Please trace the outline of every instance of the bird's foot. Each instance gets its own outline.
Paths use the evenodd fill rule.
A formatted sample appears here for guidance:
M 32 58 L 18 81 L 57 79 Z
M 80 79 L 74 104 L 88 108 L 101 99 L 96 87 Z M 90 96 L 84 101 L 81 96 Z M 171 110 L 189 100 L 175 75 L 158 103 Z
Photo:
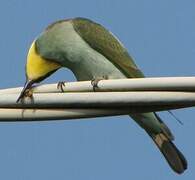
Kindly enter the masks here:
M 34 89 L 27 89 L 23 95 L 18 101 L 17 99 L 17 102 L 22 101 L 20 102 L 24 103 L 24 99 L 26 98 L 30 98 L 31 102 L 34 103 L 33 90 Z
M 106 76 L 101 77 L 103 78 L 94 78 L 91 80 L 91 84 L 93 87 L 93 91 L 96 92 L 98 88 L 98 85 L 99 81 L 108 79 L 108 77 Z
M 63 92 L 64 92 L 65 83 L 67 82 L 63 81 L 60 81 L 59 83 L 58 81 L 57 88 L 58 89 L 62 90 L 60 91 Z

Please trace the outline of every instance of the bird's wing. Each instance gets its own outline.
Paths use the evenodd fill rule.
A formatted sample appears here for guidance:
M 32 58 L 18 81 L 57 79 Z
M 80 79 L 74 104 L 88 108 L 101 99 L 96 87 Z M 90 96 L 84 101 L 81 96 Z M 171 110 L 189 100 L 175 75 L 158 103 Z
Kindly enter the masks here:
M 74 18 L 76 19 L 72 19 L 72 23 L 75 30 L 88 44 L 91 47 L 103 55 L 119 69 L 126 77 L 131 78 L 139 78 L 144 77 L 143 73 L 140 71 L 130 56 L 127 51 L 121 43 L 112 33 L 107 30 L 102 26 L 90 20 L 83 18 Z

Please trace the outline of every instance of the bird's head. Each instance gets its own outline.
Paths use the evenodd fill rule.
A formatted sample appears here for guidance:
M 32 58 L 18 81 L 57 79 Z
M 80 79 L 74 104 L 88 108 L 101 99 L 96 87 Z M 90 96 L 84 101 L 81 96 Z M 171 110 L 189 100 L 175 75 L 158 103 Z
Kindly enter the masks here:
M 61 67 L 60 63 L 56 60 L 58 60 L 57 54 L 55 50 L 55 47 L 53 46 L 55 43 L 52 44 L 53 40 L 50 37 L 52 36 L 48 36 L 47 32 L 45 32 L 38 38 L 33 42 L 30 48 L 27 56 L 26 69 L 26 82 L 22 91 L 17 101 L 18 102 L 25 96 L 27 91 L 31 88 L 34 83 L 37 83 L 43 80 L 49 76 Z

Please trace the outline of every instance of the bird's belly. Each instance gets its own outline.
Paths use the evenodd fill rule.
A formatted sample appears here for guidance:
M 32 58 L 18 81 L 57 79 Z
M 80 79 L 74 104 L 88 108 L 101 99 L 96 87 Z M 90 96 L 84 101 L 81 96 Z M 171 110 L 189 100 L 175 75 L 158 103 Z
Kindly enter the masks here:
M 94 52 L 94 50 L 88 50 L 84 55 L 79 58 L 81 59 L 80 61 L 72 70 L 77 79 L 78 80 L 82 81 L 83 80 L 90 80 L 94 78 L 100 78 L 105 76 L 111 79 L 125 78 L 125 75 L 116 67 L 107 59 L 102 55 L 97 52 Z
M 90 80 L 94 78 L 100 78 L 104 76 L 106 76 L 110 79 L 125 78 L 125 75 L 109 60 L 101 54 L 93 49 L 88 44 L 84 44 L 80 43 L 79 45 L 75 43 L 72 47 L 71 50 L 69 58 L 69 62 L 71 63 L 70 68 L 74 74 L 77 79 L 77 80 L 81 81 L 86 80 Z
M 104 76 L 106 76 L 110 79 L 112 79 L 125 78 L 126 76 L 109 60 L 101 54 L 89 46 L 88 44 L 82 43 L 78 44 L 78 43 L 74 45 L 76 46 L 71 48 L 71 56 L 69 56 L 69 59 L 71 63 L 70 68 L 76 77 L 78 81 L 86 80 L 90 80 L 94 78 L 100 78 Z

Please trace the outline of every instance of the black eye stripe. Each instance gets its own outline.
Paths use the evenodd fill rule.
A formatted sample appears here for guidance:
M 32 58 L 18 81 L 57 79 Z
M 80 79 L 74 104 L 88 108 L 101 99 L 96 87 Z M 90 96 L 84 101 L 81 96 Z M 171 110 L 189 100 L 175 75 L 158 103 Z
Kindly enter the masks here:
M 33 81 L 36 83 L 38 83 L 48 77 L 59 69 L 60 68 L 58 68 L 54 70 L 49 72 L 43 76 Z

